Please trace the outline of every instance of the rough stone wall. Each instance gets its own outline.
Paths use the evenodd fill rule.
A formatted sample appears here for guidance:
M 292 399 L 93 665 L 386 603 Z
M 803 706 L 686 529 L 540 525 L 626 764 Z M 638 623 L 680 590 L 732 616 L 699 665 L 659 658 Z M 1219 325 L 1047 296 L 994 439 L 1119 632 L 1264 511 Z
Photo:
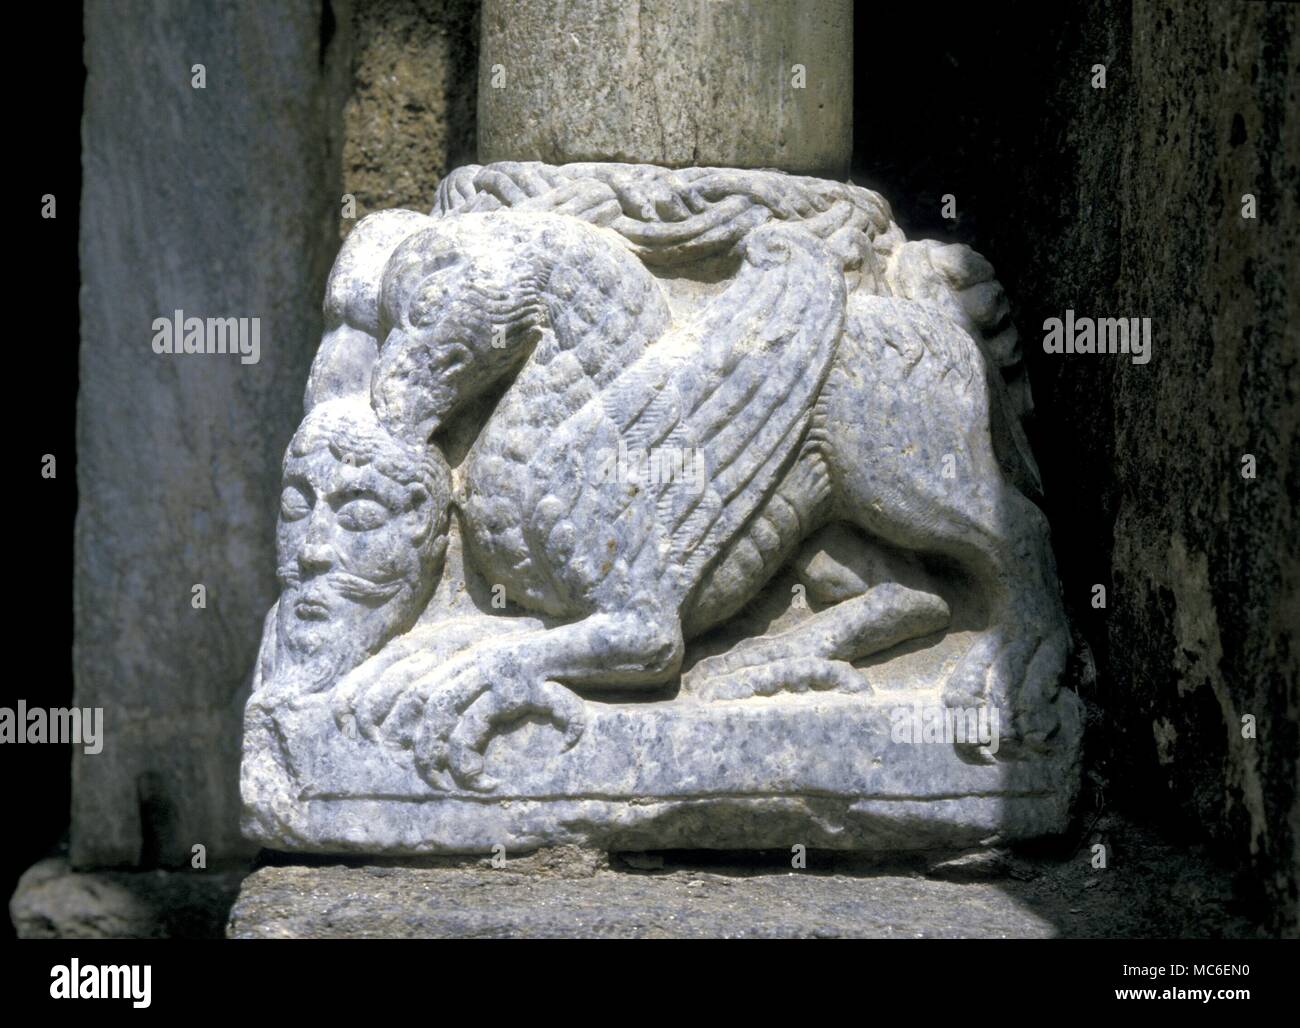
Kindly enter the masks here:
M 1042 470 L 1059 569 L 1071 615 L 1089 643 L 1096 665 L 1088 764 L 1095 778 L 1082 823 L 1103 807 L 1160 825 L 1190 848 L 1207 839 L 1224 862 L 1240 867 L 1243 888 L 1259 887 L 1257 910 L 1278 929 L 1296 933 L 1300 836 L 1298 610 L 1300 344 L 1297 92 L 1297 10 L 1292 4 L 1122 1 L 1053 5 L 1019 1 L 950 12 L 935 27 L 933 49 L 873 49 L 871 40 L 912 38 L 926 29 L 927 15 L 901 8 L 859 12 L 854 178 L 885 192 L 908 232 L 967 242 L 989 256 L 1013 298 L 1037 408 L 1031 434 Z M 1042 323 L 1069 308 L 1081 315 L 1153 318 L 1153 358 L 1143 367 L 1118 357 L 1044 354 Z M 872 80 L 926 84 L 893 105 L 870 89 Z M 1257 196 L 1258 220 L 1241 218 L 1243 193 Z M 1241 457 L 1255 455 L 1258 477 L 1243 480 Z M 1092 88 L 1093 65 L 1107 65 L 1106 89 Z M 1257 739 L 1243 739 L 1241 717 L 1256 717 Z M 942 218 L 942 198 L 956 196 L 957 219 Z M 1091 606 L 1096 583 L 1107 587 L 1106 609 Z
M 83 122 L 82 273 L 74 662 L 76 704 L 105 709 L 103 753 L 74 756 L 71 855 L 76 865 L 188 865 L 193 844 L 205 845 L 211 865 L 237 857 L 249 848 L 239 837 L 237 775 L 243 685 L 250 671 L 262 619 L 274 597 L 274 524 L 281 455 L 301 414 L 302 385 L 320 333 L 320 296 L 336 244 L 339 157 L 331 132 L 339 89 L 332 13 L 317 0 L 294 0 L 284 5 L 96 2 L 85 6 L 86 108 Z M 230 355 L 159 355 L 152 350 L 153 320 L 181 309 L 187 316 L 260 318 L 260 362 L 245 364 Z M 193 585 L 206 587 L 206 609 L 192 607 Z M 192 87 L 195 64 L 205 67 L 206 89 Z
M 1121 204 L 1118 314 L 1153 316 L 1157 351 L 1146 369 L 1117 367 L 1114 382 L 1115 510 L 1112 602 L 1107 618 L 1114 689 L 1106 699 L 1111 722 L 1127 726 L 1128 757 L 1152 776 L 1153 806 L 1160 792 L 1255 867 L 1278 925 L 1300 934 L 1300 792 L 1296 780 L 1300 745 L 1300 538 L 1300 266 L 1300 139 L 1295 6 L 1251 3 L 1167 5 L 1145 1 L 1133 4 L 1130 46 L 1132 108 L 1117 182 Z M 1241 217 L 1244 193 L 1257 197 L 1258 220 Z M 1243 454 L 1255 456 L 1257 478 L 1243 478 Z M 1255 718 L 1257 738 L 1244 738 L 1242 718 Z
M 980 216 L 983 246 L 1022 302 L 1019 317 L 1038 409 L 1035 436 L 1066 596 L 1098 659 L 1092 763 L 1098 775 L 1095 800 L 1159 822 L 1190 842 L 1207 837 L 1224 860 L 1238 864 L 1275 930 L 1300 933 L 1297 876 L 1300 871 L 1300 651 L 1295 634 L 1300 623 L 1300 447 L 1300 316 L 1296 291 L 1300 247 L 1296 8 L 1278 3 L 1164 3 L 1136 0 L 1078 7 L 1043 40 L 1052 40 L 1016 87 L 1043 91 L 1044 105 L 1001 134 L 1012 142 L 997 155 L 999 182 L 986 182 Z M 1152 317 L 1153 357 L 1144 367 L 1122 357 L 1044 354 L 1042 322 L 1068 309 L 1095 317 Z M 1257 197 L 1258 219 L 1241 218 L 1244 193 Z M 1104 91 L 1089 84 L 1095 63 L 1108 65 Z M 1093 585 L 1107 587 L 1106 609 L 1092 608 Z M 1256 457 L 1257 478 L 1242 476 L 1244 454 Z M 1257 738 L 1242 737 L 1245 715 L 1255 718 Z
M 440 180 L 449 170 L 474 160 L 479 8 L 478 0 L 372 0 L 355 4 L 352 15 L 352 87 L 344 114 L 343 189 L 356 197 L 356 220 L 373 211 L 398 206 L 428 212 Z M 340 234 L 344 236 L 356 221 L 340 221 Z

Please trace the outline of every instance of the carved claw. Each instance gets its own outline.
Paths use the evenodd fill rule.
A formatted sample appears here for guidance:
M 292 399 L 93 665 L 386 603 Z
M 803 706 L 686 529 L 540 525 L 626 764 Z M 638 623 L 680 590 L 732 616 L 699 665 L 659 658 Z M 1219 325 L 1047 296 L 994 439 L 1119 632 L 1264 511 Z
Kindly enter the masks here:
M 484 753 L 490 741 L 503 726 L 528 716 L 541 716 L 555 723 L 563 732 L 563 751 L 571 749 L 581 738 L 586 724 L 585 705 L 572 691 L 555 682 L 524 675 L 513 669 L 502 674 L 500 665 L 488 659 L 490 682 L 480 678 L 478 688 L 468 688 L 461 682 L 439 690 L 426 707 L 414 740 L 416 766 L 426 778 L 445 769 L 460 786 L 480 792 L 492 792 L 499 783 L 484 773 Z M 466 705 L 459 701 L 471 693 L 473 697 Z
M 446 770 L 459 785 L 479 791 L 491 791 L 498 783 L 483 775 L 483 754 L 489 742 L 505 725 L 531 715 L 547 718 L 562 731 L 565 752 L 578 742 L 585 728 L 585 705 L 572 691 L 544 677 L 512 647 L 481 646 L 448 658 L 446 649 L 397 650 L 392 657 L 362 666 L 342 680 L 331 699 L 334 719 L 344 733 L 398 748 L 413 750 L 418 770 L 427 780 Z
M 345 735 L 354 736 L 358 735 L 373 741 L 378 741 L 386 721 L 422 678 L 427 675 L 444 659 L 440 654 L 416 651 L 382 663 L 364 664 L 347 675 L 334 690 L 331 705 L 335 722 Z

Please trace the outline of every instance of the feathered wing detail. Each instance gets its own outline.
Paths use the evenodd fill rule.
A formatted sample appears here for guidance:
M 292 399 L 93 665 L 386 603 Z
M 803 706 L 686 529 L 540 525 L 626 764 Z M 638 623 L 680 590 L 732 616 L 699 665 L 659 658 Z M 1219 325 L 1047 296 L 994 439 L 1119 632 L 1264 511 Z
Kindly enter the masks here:
M 839 263 L 815 236 L 796 226 L 774 225 L 755 230 L 746 242 L 743 266 L 732 284 L 687 325 L 668 332 L 555 432 L 532 461 L 533 495 L 525 534 L 533 551 L 544 553 L 563 592 L 579 593 L 595 608 L 636 602 L 636 589 L 656 589 L 658 600 L 681 605 L 715 557 L 760 505 L 801 437 L 836 350 L 845 314 L 845 285 Z

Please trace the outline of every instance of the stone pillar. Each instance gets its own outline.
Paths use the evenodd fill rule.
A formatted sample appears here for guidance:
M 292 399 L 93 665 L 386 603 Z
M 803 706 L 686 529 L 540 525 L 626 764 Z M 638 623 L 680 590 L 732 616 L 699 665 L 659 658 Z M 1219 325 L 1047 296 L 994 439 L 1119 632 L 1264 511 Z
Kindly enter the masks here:
M 502 160 L 643 162 L 671 167 L 714 166 L 769 168 L 841 179 L 847 175 L 851 152 L 853 10 L 849 0 L 767 0 L 761 4 L 731 0 L 650 0 L 636 4 L 613 0 L 484 0 L 479 65 L 479 160 L 485 163 Z
M 273 537 L 281 455 L 301 415 L 302 383 L 320 337 L 320 294 L 337 245 L 340 190 L 329 135 L 344 4 L 295 0 L 276 6 L 101 3 L 86 5 L 80 385 L 77 428 L 79 504 L 75 544 L 75 693 L 78 706 L 104 708 L 103 752 L 74 757 L 72 857 L 76 865 L 189 865 L 192 845 L 203 844 L 213 864 L 251 850 L 239 836 L 237 774 L 243 686 L 252 668 L 259 626 L 275 594 Z M 257 363 L 227 354 L 160 354 L 153 351 L 154 319 L 183 317 L 259 319 Z M 206 591 L 204 608 L 193 605 L 198 585 Z

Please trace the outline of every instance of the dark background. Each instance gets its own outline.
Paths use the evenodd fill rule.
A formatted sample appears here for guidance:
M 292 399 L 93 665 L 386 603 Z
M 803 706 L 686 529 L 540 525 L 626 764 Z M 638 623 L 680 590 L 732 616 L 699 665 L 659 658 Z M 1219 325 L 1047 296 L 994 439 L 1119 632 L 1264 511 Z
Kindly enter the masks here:
M 23 576 L 7 599 L 11 661 L 0 704 L 13 708 L 20 697 L 33 706 L 66 707 L 72 704 L 72 536 L 76 507 L 75 416 L 78 376 L 78 233 L 80 186 L 80 113 L 85 74 L 82 59 L 81 5 L 68 3 L 52 18 L 50 8 L 20 7 L 8 13 L 14 37 L 31 41 L 21 87 L 11 80 L 15 102 L 8 110 L 11 129 L 22 143 L 11 150 L 15 215 L 10 224 L 15 233 L 6 274 L 15 311 L 26 309 L 9 338 L 12 396 L 9 419 L 14 438 L 22 440 L 16 456 L 26 502 L 6 504 L 5 516 L 18 556 L 12 574 Z M 68 827 L 71 767 L 68 746 L 0 746 L 6 828 L 0 868 L 0 889 L 7 901 L 21 872 L 60 843 Z M 57 217 L 51 221 L 40 217 L 42 195 L 55 194 Z M 57 478 L 41 478 L 42 457 L 50 452 L 57 458 Z M 14 930 L 6 912 L 0 931 L 12 938 Z

